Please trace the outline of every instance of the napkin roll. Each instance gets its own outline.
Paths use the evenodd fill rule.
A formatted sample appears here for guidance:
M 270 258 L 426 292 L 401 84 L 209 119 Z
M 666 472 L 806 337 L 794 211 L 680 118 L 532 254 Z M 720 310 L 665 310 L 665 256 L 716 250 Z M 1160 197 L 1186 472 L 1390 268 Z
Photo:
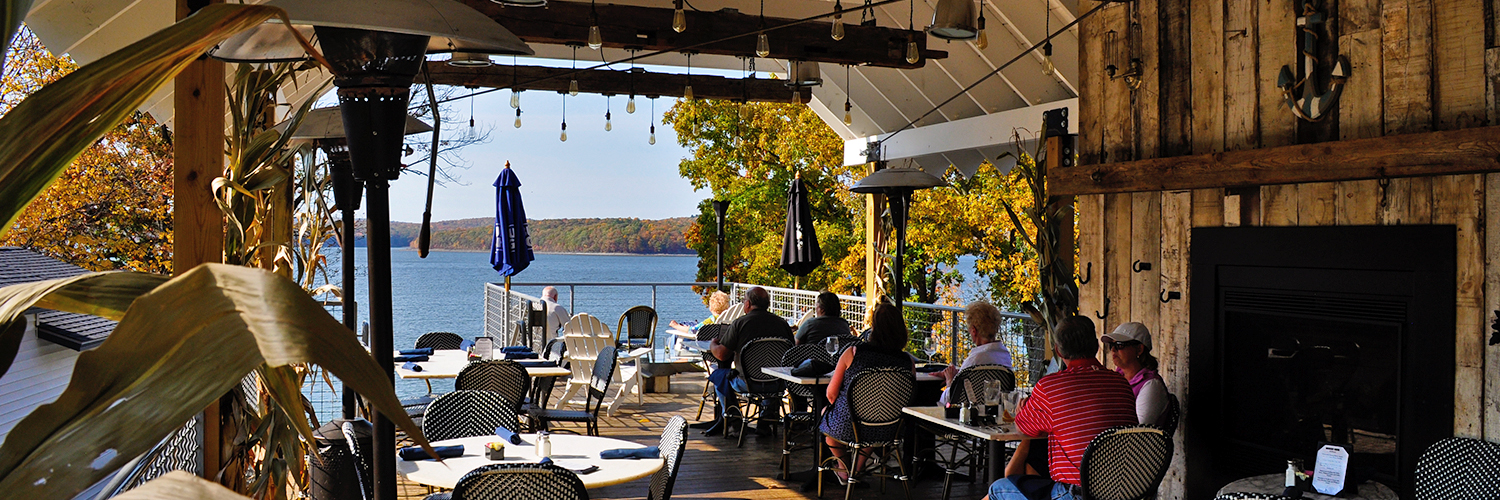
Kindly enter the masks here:
M 517 445 L 522 444 L 522 440 L 520 435 L 504 427 L 495 427 L 495 435 L 508 442 Z
M 644 459 L 660 458 L 660 452 L 658 446 L 652 446 L 643 448 L 626 448 L 606 450 L 600 452 L 600 458 L 605 459 Z
M 433 459 L 429 454 L 419 446 L 403 447 L 398 452 L 401 459 L 409 461 Z M 450 458 L 462 456 L 464 452 L 464 445 L 454 445 L 452 446 L 442 446 L 434 447 L 438 458 Z
M 415 362 L 407 362 L 401 366 L 402 368 L 413 372 L 420 372 L 424 370 L 420 365 Z

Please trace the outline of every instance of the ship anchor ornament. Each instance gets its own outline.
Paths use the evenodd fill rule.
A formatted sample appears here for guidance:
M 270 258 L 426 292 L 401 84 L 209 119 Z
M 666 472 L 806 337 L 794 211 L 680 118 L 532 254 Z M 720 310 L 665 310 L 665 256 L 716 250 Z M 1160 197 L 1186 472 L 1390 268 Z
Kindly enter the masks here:
M 1301 4 L 1301 13 L 1297 20 L 1297 26 L 1302 35 L 1303 73 L 1300 78 L 1294 78 L 1291 66 L 1283 66 L 1280 71 L 1277 86 L 1281 89 L 1285 102 L 1296 116 L 1304 120 L 1316 122 L 1324 119 L 1337 103 L 1344 85 L 1350 74 L 1350 67 L 1347 57 L 1340 55 L 1336 57 L 1330 72 L 1328 90 L 1324 93 L 1309 96 L 1310 76 L 1318 69 L 1317 44 L 1320 37 L 1318 31 L 1325 24 L 1326 15 L 1315 7 L 1314 0 L 1292 0 Z

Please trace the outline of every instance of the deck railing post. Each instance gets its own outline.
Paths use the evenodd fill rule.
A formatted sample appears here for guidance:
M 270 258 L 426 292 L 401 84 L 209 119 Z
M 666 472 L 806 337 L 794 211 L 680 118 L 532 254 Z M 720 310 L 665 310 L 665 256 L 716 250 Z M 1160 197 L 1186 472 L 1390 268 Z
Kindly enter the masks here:
M 651 306 L 653 311 L 657 310 L 657 286 L 652 284 L 651 289 Z
M 568 310 L 570 314 L 577 314 L 576 301 L 576 285 L 569 285 L 569 308 Z
M 957 365 L 957 345 L 959 341 L 958 311 L 950 311 L 950 349 L 948 361 L 950 365 Z

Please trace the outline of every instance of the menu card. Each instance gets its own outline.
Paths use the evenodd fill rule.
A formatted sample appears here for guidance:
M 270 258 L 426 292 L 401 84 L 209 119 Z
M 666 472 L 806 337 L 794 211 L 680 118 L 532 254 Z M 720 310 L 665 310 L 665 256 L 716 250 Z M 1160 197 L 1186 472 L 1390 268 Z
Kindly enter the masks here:
M 1317 452 L 1312 485 L 1317 492 L 1328 495 L 1336 495 L 1344 489 L 1348 463 L 1350 455 L 1347 449 L 1342 446 L 1330 444 L 1324 446 Z
M 476 337 L 472 353 L 479 358 L 485 360 L 494 359 L 492 353 L 494 345 L 493 344 L 493 339 L 487 336 Z

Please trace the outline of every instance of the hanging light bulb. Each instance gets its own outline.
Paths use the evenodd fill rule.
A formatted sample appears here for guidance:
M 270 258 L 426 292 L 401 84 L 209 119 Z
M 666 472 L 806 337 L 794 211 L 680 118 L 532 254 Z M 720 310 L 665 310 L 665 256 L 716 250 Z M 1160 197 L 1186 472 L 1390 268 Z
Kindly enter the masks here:
M 573 96 L 577 96 L 579 92 L 578 84 L 576 78 L 576 54 L 577 49 L 580 45 L 575 42 L 571 42 L 568 44 L 572 49 L 572 69 L 575 71 L 570 79 L 568 95 Z
M 846 125 L 852 125 L 852 115 L 851 113 L 852 107 L 849 101 L 846 99 L 844 106 L 845 112 L 843 116 L 843 123 Z
M 689 84 L 684 87 L 684 99 L 689 101 L 694 100 L 693 88 L 691 84 Z
M 679 33 L 684 32 L 686 28 L 685 13 L 683 6 L 683 0 L 676 0 L 674 3 L 674 13 L 672 27 L 674 31 Z
M 978 18 L 976 27 L 978 32 L 977 37 L 974 43 L 977 48 L 982 50 L 987 48 L 988 42 L 985 27 L 984 9 L 981 3 L 980 14 Z
M 510 106 L 514 109 L 518 109 L 520 105 L 520 91 L 513 89 L 512 94 L 510 98 Z
M 650 128 L 650 135 L 648 141 L 648 145 L 656 145 L 655 128 L 654 123 Z
M 917 64 L 920 60 L 920 54 L 916 40 L 915 35 L 910 35 L 907 47 L 905 58 L 906 61 L 911 64 Z
M 633 114 L 636 109 L 635 98 L 632 93 L 627 101 L 626 110 L 628 114 Z
M 801 104 L 801 97 L 800 88 L 796 87 L 793 87 L 792 96 L 792 104 Z
M 612 125 L 609 111 L 605 113 L 606 120 L 604 128 L 606 132 L 612 131 Z
M 687 72 L 686 76 L 687 82 L 684 88 L 684 100 L 689 101 L 695 100 L 692 87 L 691 72 L 691 60 L 693 53 L 689 52 L 686 52 L 687 60 L 686 68 Z M 653 105 L 653 115 L 654 113 L 654 103 Z
M 522 127 L 521 115 L 521 111 L 518 107 L 516 110 L 516 117 L 513 126 L 518 129 Z
M 565 143 L 568 139 L 568 135 L 566 129 L 566 123 L 565 121 L 561 123 L 561 128 L 560 141 Z
M 596 25 L 589 26 L 588 45 L 589 49 L 597 50 L 602 47 L 602 38 L 599 27 L 596 20 Z
M 845 65 L 846 72 L 845 87 L 846 97 L 844 105 L 845 112 L 843 119 L 845 125 L 852 125 L 852 117 L 851 113 L 852 107 L 850 101 L 850 95 L 852 92 L 852 85 L 849 78 L 851 65 Z
M 579 93 L 579 87 L 576 78 L 570 80 L 568 92 L 569 96 L 577 96 Z
M 845 29 L 842 20 L 842 8 L 840 2 L 836 1 L 831 32 L 831 38 L 836 41 L 842 40 L 845 36 Z
M 475 125 L 475 120 L 471 114 L 471 117 L 469 121 L 469 127 L 474 129 Z
M 756 50 L 757 57 L 768 57 L 770 53 L 769 43 L 767 34 L 763 32 L 758 35 Z
M 1054 76 L 1056 72 L 1056 69 L 1052 59 L 1052 45 L 1049 40 L 1043 47 L 1043 74 L 1050 77 Z
M 650 127 L 650 133 L 648 141 L 648 145 L 656 145 L 655 128 L 655 123 L 656 117 L 654 111 L 655 98 L 652 98 L 651 105 L 652 123 Z

